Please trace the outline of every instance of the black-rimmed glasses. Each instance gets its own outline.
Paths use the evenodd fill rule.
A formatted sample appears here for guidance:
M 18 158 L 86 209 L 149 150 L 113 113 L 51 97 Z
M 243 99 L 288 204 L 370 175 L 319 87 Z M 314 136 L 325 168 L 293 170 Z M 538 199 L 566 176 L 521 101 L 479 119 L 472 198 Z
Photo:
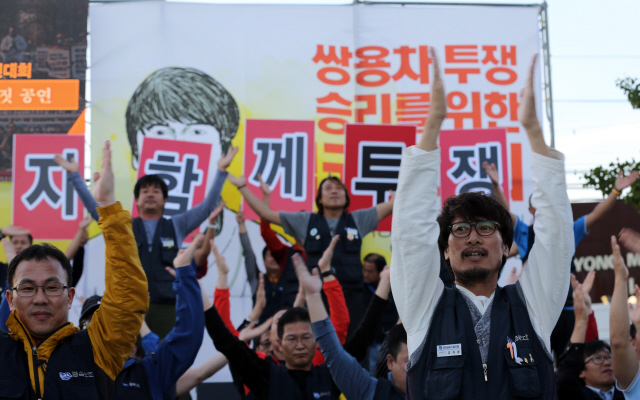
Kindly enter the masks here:
M 476 231 L 478 235 L 483 236 L 491 236 L 496 230 L 500 225 L 497 221 L 485 220 L 474 223 L 464 222 L 458 222 L 453 224 L 449 226 L 450 231 L 455 237 L 462 238 L 469 236 L 471 232 L 471 228 L 475 226 Z

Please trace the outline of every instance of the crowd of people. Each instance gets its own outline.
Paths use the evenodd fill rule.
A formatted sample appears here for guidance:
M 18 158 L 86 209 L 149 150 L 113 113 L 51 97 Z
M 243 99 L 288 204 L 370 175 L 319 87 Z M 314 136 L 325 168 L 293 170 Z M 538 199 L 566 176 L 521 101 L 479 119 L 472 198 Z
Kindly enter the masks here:
M 157 175 L 145 175 L 135 184 L 134 197 L 139 216 L 134 218 L 116 201 L 109 141 L 103 146 L 101 171 L 95 173 L 92 194 L 80 176 L 76 161 L 55 157 L 89 213 L 65 254 L 49 244 L 34 244 L 28 227 L 5 226 L 0 233 L 8 264 L 0 264 L 0 284 L 4 287 L 0 315 L 0 357 L 6 365 L 0 378 L 0 399 L 188 399 L 189 391 L 228 365 L 239 397 L 245 399 L 475 399 L 640 399 L 640 308 L 627 307 L 628 273 L 618 243 L 640 254 L 640 234 L 627 228 L 611 240 L 615 278 L 610 315 L 610 343 L 599 340 L 589 292 L 597 275 L 592 271 L 582 283 L 571 274 L 574 249 L 595 221 L 610 211 L 621 191 L 637 181 L 638 172 L 617 178 L 614 190 L 593 212 L 574 221 L 566 190 L 563 154 L 546 146 L 536 114 L 533 87 L 534 58 L 519 109 L 519 119 L 529 138 L 535 189 L 528 203 L 536 222 L 529 227 L 510 211 L 494 165 L 483 166 L 493 183 L 493 193 L 463 193 L 446 199 L 441 208 L 437 189 L 441 163 L 437 140 L 446 112 L 446 96 L 435 53 L 431 53 L 434 68 L 430 115 L 418 144 L 404 151 L 397 192 L 387 202 L 368 209 L 350 210 L 349 190 L 333 175 L 320 182 L 316 198 L 317 213 L 272 210 L 269 185 L 262 183 L 262 200 L 246 188 L 246 178 L 229 175 L 227 170 L 238 150 L 231 146 L 221 158 L 204 202 L 169 219 L 163 216 L 168 194 L 167 184 Z M 225 180 L 233 184 L 260 218 L 260 229 L 267 247 L 254 252 L 241 211 L 236 214 L 253 310 L 238 327 L 231 322 L 228 265 L 215 244 L 217 221 L 226 204 L 218 200 Z M 77 326 L 67 318 L 83 268 L 83 247 L 88 238 L 87 225 L 96 219 L 105 238 L 105 293 L 85 299 Z M 362 255 L 362 239 L 393 211 L 391 261 L 376 253 Z M 502 288 L 496 283 L 508 257 L 519 254 L 525 263 L 523 271 Z M 213 253 L 218 276 L 212 303 L 199 278 L 207 274 L 209 253 Z M 196 368 L 192 366 L 203 341 L 211 339 L 218 353 Z M 279 239 L 270 224 L 280 225 L 297 242 L 289 246 Z M 188 234 L 204 224 L 207 228 L 182 247 Z M 255 255 L 261 255 L 265 268 L 261 273 Z

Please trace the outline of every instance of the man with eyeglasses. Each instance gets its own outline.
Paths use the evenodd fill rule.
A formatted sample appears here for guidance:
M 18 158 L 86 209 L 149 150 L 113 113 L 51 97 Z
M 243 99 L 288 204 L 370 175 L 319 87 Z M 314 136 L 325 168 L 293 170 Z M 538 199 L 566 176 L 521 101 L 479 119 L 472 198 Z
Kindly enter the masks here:
M 591 305 L 591 299 L 589 293 L 593 285 L 596 272 L 592 270 L 581 284 L 571 275 L 571 285 L 573 289 L 572 297 L 574 306 L 575 322 L 572 334 L 564 352 L 558 357 L 558 364 L 556 385 L 559 400 L 567 398 L 582 400 L 615 400 L 624 399 L 623 393 L 615 389 L 615 379 L 612 367 L 611 347 L 604 342 L 600 340 L 585 341 L 589 316 L 592 310 Z
M 550 336 L 562 309 L 569 283 L 569 263 L 573 250 L 572 213 L 567 195 L 563 156 L 546 145 L 536 114 L 533 90 L 534 59 L 519 107 L 519 119 L 526 131 L 532 148 L 531 160 L 535 189 L 532 202 L 537 209 L 536 238 L 529 260 L 530 264 L 517 284 L 498 288 L 499 271 L 506 261 L 513 239 L 513 226 L 509 212 L 494 199 L 481 193 L 462 193 L 447 199 L 439 216 L 438 182 L 441 164 L 437 141 L 441 125 L 446 117 L 446 98 L 436 56 L 432 51 L 434 70 L 430 114 L 419 144 L 405 150 L 394 207 L 392 246 L 391 281 L 398 311 L 407 333 L 410 360 L 407 366 L 407 399 L 556 399 L 553 364 L 550 355 Z M 440 256 L 444 258 L 456 285 L 449 290 L 439 278 Z
M 115 199 L 110 147 L 108 141 L 103 148 L 101 173 L 95 175 L 94 196 L 98 204 L 99 224 L 105 238 L 106 263 L 105 270 L 106 288 L 100 309 L 96 311 L 87 330 L 81 331 L 66 320 L 76 291 L 71 285 L 72 269 L 69 261 L 61 251 L 48 244 L 30 246 L 12 259 L 8 271 L 9 289 L 7 293 L 7 300 L 12 312 L 7 322 L 9 333 L 0 332 L 0 359 L 3 363 L 0 398 L 23 399 L 109 399 L 113 397 L 114 382 L 135 343 L 142 321 L 142 315 L 148 310 L 148 292 L 146 278 L 138 257 L 129 214 Z

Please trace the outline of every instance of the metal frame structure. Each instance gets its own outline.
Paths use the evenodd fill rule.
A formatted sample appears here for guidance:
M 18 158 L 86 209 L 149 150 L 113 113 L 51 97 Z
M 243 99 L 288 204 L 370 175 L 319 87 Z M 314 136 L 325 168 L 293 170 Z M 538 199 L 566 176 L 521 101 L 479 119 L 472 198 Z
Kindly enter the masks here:
M 544 100 L 547 119 L 550 127 L 550 147 L 555 148 L 555 134 L 551 74 L 548 21 L 547 4 L 546 0 L 541 3 L 520 4 L 482 3 L 443 2 L 419 2 L 385 1 L 353 0 L 353 4 L 374 5 L 399 5 L 403 6 L 410 5 L 461 6 L 483 6 L 506 7 L 539 7 L 539 26 L 542 48 L 543 74 L 544 96 Z

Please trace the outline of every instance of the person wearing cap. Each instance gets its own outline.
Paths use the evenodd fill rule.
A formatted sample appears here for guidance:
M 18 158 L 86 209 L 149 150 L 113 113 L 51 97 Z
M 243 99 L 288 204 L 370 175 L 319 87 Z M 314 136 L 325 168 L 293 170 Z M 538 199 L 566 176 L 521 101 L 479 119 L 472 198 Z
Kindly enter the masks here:
M 136 358 L 136 348 L 132 351 L 121 372 L 115 380 L 115 398 L 121 400 L 136 399 L 134 400 L 147 399 L 159 400 L 176 398 L 176 382 L 188 369 L 193 364 L 203 339 L 204 327 L 204 313 L 200 287 L 197 280 L 195 269 L 191 268 L 191 261 L 195 251 L 203 242 L 203 235 L 198 234 L 186 250 L 180 252 L 174 260 L 175 276 L 173 287 L 177 295 L 176 312 L 177 317 L 174 328 L 160 343 L 154 351 L 140 359 Z M 80 319 L 81 327 L 91 326 L 92 314 L 100 308 L 101 296 L 91 296 L 83 305 Z
M 98 202 L 99 224 L 104 235 L 106 247 L 105 283 L 106 289 L 99 309 L 95 311 L 88 329 L 81 331 L 66 320 L 76 292 L 71 285 L 71 265 L 63 252 L 48 244 L 30 246 L 13 258 L 9 266 L 7 300 L 12 311 L 7 323 L 10 332 L 0 332 L 0 358 L 4 365 L 0 387 L 0 398 L 21 399 L 46 399 L 50 400 L 79 398 L 91 400 L 113 399 L 114 382 L 135 343 L 143 315 L 148 310 L 148 292 L 147 281 L 138 256 L 130 215 L 115 199 L 110 147 L 108 141 L 103 148 L 101 172 L 94 175 L 94 196 Z

